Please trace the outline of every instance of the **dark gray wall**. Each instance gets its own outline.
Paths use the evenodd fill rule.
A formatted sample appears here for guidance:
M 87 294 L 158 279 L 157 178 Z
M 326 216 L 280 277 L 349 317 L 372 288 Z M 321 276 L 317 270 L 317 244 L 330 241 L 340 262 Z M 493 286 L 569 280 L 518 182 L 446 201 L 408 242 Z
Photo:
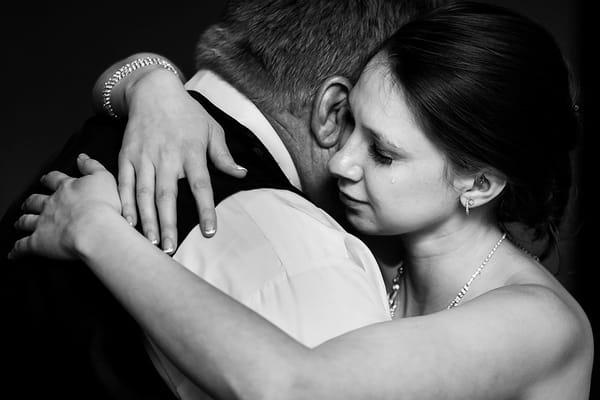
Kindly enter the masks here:
M 9 10 L 2 16 L 12 24 L 2 24 L 2 51 L 5 73 L 2 80 L 5 92 L 3 112 L 4 119 L 9 121 L 0 138 L 0 216 L 16 193 L 20 193 L 37 174 L 43 163 L 54 155 L 92 112 L 90 99 L 91 89 L 96 77 L 111 64 L 135 52 L 148 51 L 164 54 L 181 67 L 188 77 L 193 73 L 193 55 L 194 45 L 201 29 L 216 19 L 222 6 L 219 1 L 197 2 L 202 7 L 184 9 L 173 2 L 160 2 L 160 8 L 123 3 L 116 5 L 106 2 L 85 2 L 70 4 L 49 5 Z
M 3 12 L 5 21 L 2 25 L 3 78 L 2 87 L 4 105 L 2 111 L 6 124 L 0 140 L 0 215 L 4 212 L 11 200 L 25 189 L 29 182 L 37 177 L 44 163 L 55 155 L 66 140 L 92 112 L 89 99 L 92 85 L 98 75 L 112 63 L 134 52 L 149 51 L 160 53 L 172 59 L 189 78 L 193 73 L 193 52 L 194 44 L 202 27 L 216 19 L 222 7 L 221 1 L 196 2 L 198 7 L 194 8 L 188 3 L 161 2 L 156 6 L 129 4 L 96 3 L 49 5 L 28 8 L 28 4 Z M 577 198 L 571 205 L 565 231 L 562 235 L 561 258 L 554 256 L 549 262 L 550 268 L 557 271 L 559 278 L 576 296 L 584 306 L 590 317 L 595 320 L 589 267 L 585 270 L 585 254 L 591 254 L 590 247 L 584 247 L 585 243 L 591 242 L 591 228 L 581 226 L 581 221 L 591 219 L 585 213 L 592 208 L 584 208 L 582 200 L 586 188 L 582 176 L 583 145 L 577 153 L 576 173 L 579 186 Z M 564 0 L 482 0 L 512 8 L 529 16 L 543 25 L 553 33 L 573 67 L 576 79 L 583 85 L 583 2 Z

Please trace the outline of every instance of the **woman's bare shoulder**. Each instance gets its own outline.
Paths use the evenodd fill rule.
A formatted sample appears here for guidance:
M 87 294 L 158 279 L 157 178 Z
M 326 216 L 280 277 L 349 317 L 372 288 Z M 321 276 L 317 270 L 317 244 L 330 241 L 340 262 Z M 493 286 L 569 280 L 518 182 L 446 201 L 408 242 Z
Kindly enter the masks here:
M 593 352 L 593 338 L 591 325 L 587 316 L 582 308 L 569 292 L 561 286 L 539 283 L 524 283 L 507 285 L 485 293 L 473 301 L 479 302 L 482 307 L 503 311 L 504 310 L 510 314 L 510 318 L 528 322 L 515 327 L 515 329 L 528 329 L 532 336 L 542 338 L 545 343 L 543 347 L 550 350 L 546 355 L 554 354 L 557 360 L 564 360 L 576 356 Z

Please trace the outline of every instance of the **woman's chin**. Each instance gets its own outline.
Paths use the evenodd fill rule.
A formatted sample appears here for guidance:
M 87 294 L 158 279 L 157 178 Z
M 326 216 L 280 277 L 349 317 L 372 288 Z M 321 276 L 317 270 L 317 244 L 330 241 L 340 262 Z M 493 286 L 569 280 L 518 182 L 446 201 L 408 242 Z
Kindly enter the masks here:
M 348 221 L 358 231 L 364 234 L 371 235 L 379 235 L 383 234 L 379 226 L 371 219 L 366 217 L 362 214 L 351 209 L 346 209 L 346 217 Z

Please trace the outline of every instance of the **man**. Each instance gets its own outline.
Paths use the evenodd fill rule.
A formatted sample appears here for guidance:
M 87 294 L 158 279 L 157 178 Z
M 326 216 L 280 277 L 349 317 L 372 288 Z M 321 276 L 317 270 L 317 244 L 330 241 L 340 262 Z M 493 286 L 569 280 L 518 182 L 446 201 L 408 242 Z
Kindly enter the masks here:
M 185 86 L 224 128 L 234 159 L 249 169 L 245 178 L 239 181 L 211 168 L 219 225 L 218 234 L 206 240 L 197 227 L 196 200 L 186 185 L 178 185 L 178 215 L 177 232 L 167 232 L 173 244 L 180 243 L 174 258 L 222 290 L 258 312 L 308 346 L 355 328 L 388 318 L 385 293 L 375 261 L 362 243 L 345 233 L 335 221 L 301 197 L 301 193 L 323 209 L 336 211 L 326 164 L 346 129 L 345 108 L 346 96 L 366 60 L 378 44 L 429 1 L 302 1 L 232 1 L 221 22 L 205 31 L 198 46 L 198 72 Z M 66 353 L 71 366 L 47 358 L 60 355 L 39 345 L 43 368 L 33 368 L 32 380 L 45 379 L 57 392 L 73 386 L 83 390 L 105 390 L 104 394 L 123 398 L 168 396 L 170 390 L 154 385 L 151 367 L 134 359 L 135 329 L 124 329 L 132 323 L 97 283 L 78 268 L 57 265 L 50 267 L 68 277 L 68 288 L 85 291 L 63 301 L 71 307 L 81 294 L 92 311 L 71 330 L 70 321 L 59 321 L 62 327 L 48 336 L 65 347 L 70 343 L 62 335 L 66 330 L 82 351 L 89 350 L 91 361 L 75 353 Z M 89 121 L 81 134 L 71 142 L 55 166 L 70 174 L 77 152 L 87 152 L 116 172 L 117 151 L 124 125 L 99 118 Z M 147 348 L 153 364 L 172 391 L 184 399 L 202 395 L 151 343 Z M 148 228 L 142 205 L 138 198 L 144 233 L 153 240 L 158 226 Z M 24 260 L 18 268 L 34 275 L 40 272 L 31 265 L 42 260 Z M 116 91 L 133 85 L 123 80 L 109 99 L 120 98 Z M 130 98 L 133 103 L 143 94 L 141 82 Z M 174 79 L 168 71 L 160 70 L 161 79 Z M 157 186 L 162 199 L 172 198 Z M 169 213 L 168 206 L 158 205 L 159 211 Z M 147 184 L 142 193 L 152 193 Z M 43 298 L 56 299 L 55 292 Z M 34 354 L 30 354 L 31 362 L 39 360 Z M 66 372 L 66 381 L 57 381 Z M 258 275 L 253 265 L 261 266 Z M 72 314 L 83 311 L 74 307 Z

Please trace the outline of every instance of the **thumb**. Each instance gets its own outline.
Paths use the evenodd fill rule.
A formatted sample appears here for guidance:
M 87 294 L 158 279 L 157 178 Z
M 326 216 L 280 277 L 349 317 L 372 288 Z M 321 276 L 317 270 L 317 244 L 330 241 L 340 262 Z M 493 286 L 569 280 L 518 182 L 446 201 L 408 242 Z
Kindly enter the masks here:
M 77 163 L 80 171 L 83 175 L 89 175 L 98 172 L 106 171 L 106 169 L 101 163 L 96 160 L 91 158 L 87 155 L 83 153 L 80 153 L 77 159 Z
M 208 147 L 208 152 L 213 163 L 218 169 L 225 173 L 242 179 L 247 173 L 247 169 L 237 164 L 234 160 L 228 148 L 223 131 L 220 127 L 213 128 Z

